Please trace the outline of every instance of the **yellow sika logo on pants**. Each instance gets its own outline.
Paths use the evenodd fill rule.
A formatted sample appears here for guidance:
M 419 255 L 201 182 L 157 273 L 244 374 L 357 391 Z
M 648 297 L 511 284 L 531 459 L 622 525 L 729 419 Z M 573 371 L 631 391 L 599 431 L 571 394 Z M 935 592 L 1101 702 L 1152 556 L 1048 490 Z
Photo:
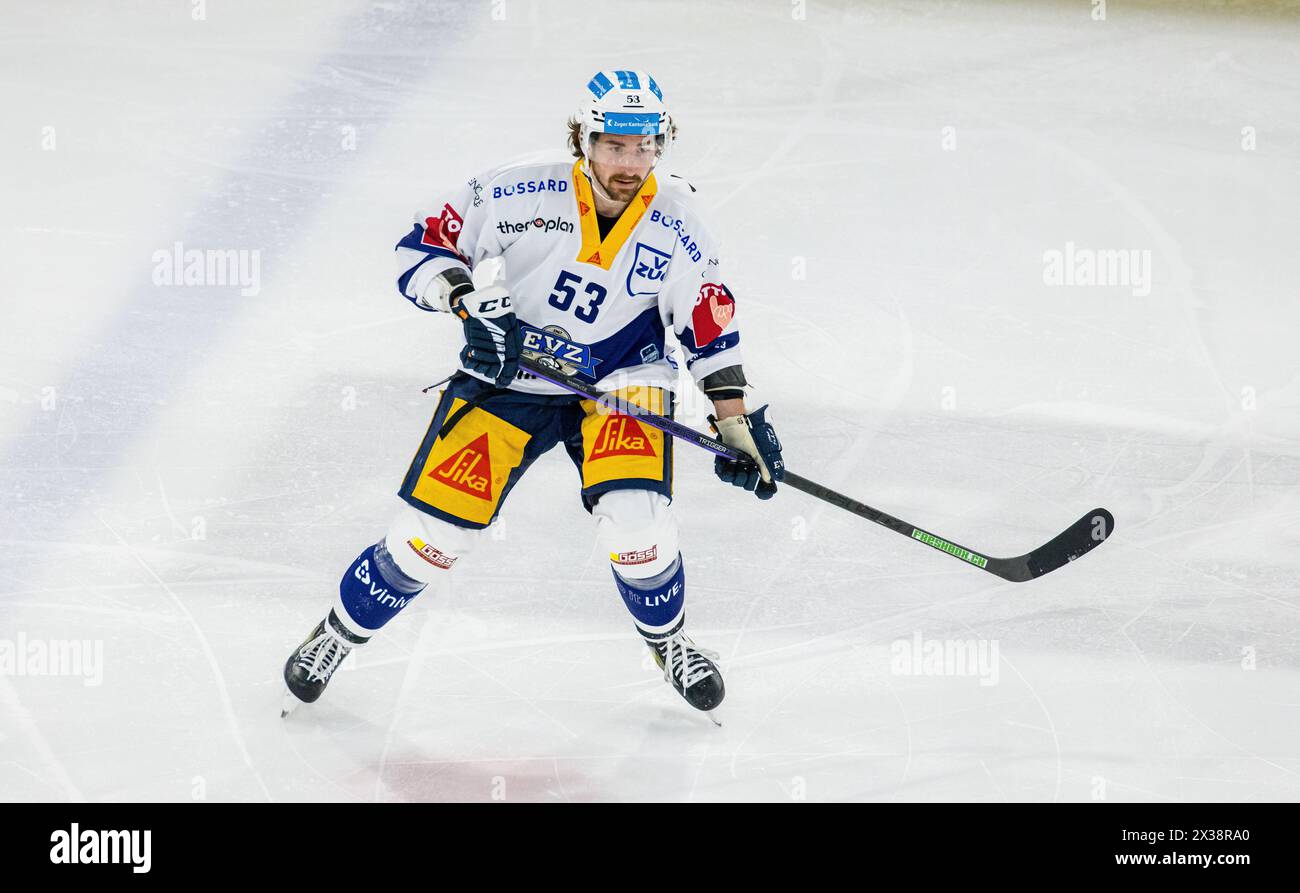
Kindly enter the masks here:
M 487 501 L 492 501 L 490 448 L 488 436 L 486 432 L 471 444 L 462 448 L 429 474 L 444 484 L 469 495 Z
M 610 415 L 606 420 L 596 438 L 596 442 L 586 460 L 591 461 L 616 456 L 656 456 L 645 431 L 634 418 L 621 415 Z
M 582 424 L 584 459 L 582 472 L 584 488 L 614 480 L 627 479 L 643 479 L 662 481 L 664 473 L 664 435 L 662 431 L 640 422 L 634 417 L 610 412 L 593 401 L 588 400 L 581 403 L 585 414 Z M 617 395 L 627 402 L 658 414 L 663 412 L 663 392 L 659 388 L 635 386 L 615 391 Z
M 419 479 L 412 492 L 414 498 L 456 517 L 479 524 L 488 524 L 496 510 L 503 489 L 512 470 L 521 463 L 524 450 L 531 438 L 527 432 L 475 406 L 468 412 L 443 439 L 436 440 L 425 461 Z M 443 418 L 453 415 L 464 401 L 456 397 Z

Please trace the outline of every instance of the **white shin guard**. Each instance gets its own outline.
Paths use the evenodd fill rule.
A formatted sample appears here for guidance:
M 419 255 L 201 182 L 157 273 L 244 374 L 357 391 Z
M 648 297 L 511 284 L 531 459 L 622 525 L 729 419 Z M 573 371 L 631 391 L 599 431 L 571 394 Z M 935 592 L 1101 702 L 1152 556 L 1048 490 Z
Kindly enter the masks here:
M 447 571 L 451 570 L 459 559 L 473 550 L 484 531 L 461 527 L 420 511 L 404 503 L 391 524 L 385 538 L 388 551 L 394 561 L 405 575 L 426 584 L 439 582 Z
M 603 494 L 593 511 L 598 524 L 598 541 L 609 557 L 617 588 L 637 628 L 649 639 L 661 638 L 679 629 L 684 619 L 684 573 L 678 549 L 678 531 L 674 514 L 666 497 L 647 490 L 620 490 Z
M 596 519 L 598 543 L 609 559 L 614 570 L 626 579 L 646 579 L 656 577 L 673 565 L 678 556 L 679 548 L 677 523 L 667 498 L 650 490 L 617 490 L 602 494 L 592 512 Z

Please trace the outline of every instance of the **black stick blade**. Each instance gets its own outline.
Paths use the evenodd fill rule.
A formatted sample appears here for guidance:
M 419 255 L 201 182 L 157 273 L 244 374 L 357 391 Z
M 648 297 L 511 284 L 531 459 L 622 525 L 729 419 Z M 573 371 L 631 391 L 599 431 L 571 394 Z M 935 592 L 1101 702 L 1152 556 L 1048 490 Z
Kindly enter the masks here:
M 1047 543 L 1022 556 L 1005 559 L 991 558 L 987 569 L 1005 579 L 1015 582 L 1024 582 L 1047 574 L 1083 556 L 1106 540 L 1114 529 L 1114 519 L 1110 512 L 1103 508 L 1097 508 L 1088 513 Z

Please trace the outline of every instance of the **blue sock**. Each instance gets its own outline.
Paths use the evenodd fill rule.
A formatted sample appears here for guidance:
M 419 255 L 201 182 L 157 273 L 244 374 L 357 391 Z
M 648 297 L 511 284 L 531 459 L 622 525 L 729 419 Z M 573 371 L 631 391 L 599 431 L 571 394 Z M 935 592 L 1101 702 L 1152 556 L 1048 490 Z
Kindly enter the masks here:
M 389 553 L 384 539 L 362 551 L 341 579 L 339 588 L 340 602 L 356 632 L 366 635 L 380 628 L 390 620 L 424 588 L 425 584 L 411 578 L 401 571 Z
M 643 579 L 631 579 L 623 577 L 614 569 L 613 574 L 619 591 L 639 630 L 648 637 L 660 637 L 670 635 L 680 625 L 684 608 L 684 566 L 679 552 L 672 565 L 654 577 Z

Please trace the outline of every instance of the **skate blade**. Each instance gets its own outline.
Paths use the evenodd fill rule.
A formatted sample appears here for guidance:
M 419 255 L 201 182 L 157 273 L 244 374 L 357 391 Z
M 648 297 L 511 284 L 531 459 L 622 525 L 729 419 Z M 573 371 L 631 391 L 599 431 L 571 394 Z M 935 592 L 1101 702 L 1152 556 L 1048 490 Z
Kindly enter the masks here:
M 720 720 L 716 715 L 716 708 L 712 710 L 703 711 L 710 721 L 717 727 L 721 728 L 722 724 Z
M 303 702 L 290 692 L 286 690 L 282 700 L 281 709 L 281 719 L 286 718 L 298 708 Z

